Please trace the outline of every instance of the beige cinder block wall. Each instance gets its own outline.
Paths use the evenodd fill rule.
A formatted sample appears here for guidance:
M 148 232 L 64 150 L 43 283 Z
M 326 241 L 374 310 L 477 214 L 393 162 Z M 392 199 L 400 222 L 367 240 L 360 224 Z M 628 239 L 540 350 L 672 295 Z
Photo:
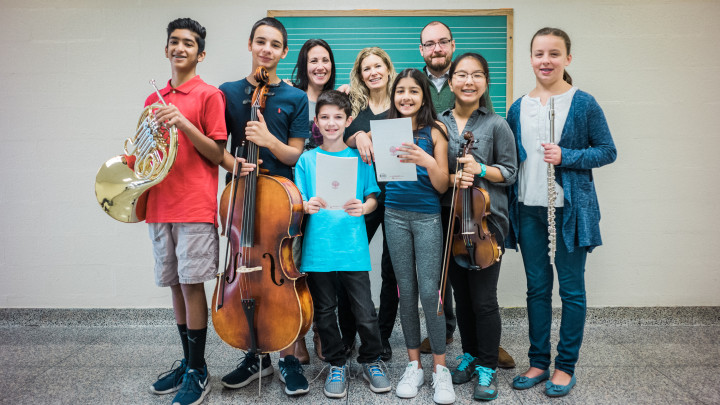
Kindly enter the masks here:
M 251 24 L 272 9 L 314 9 L 316 4 L 282 1 L 254 3 L 231 1 L 146 1 L 126 2 L 69 0 L 62 2 L 8 0 L 0 3 L 0 121 L 2 184 L 0 199 L 0 275 L 0 307 L 169 307 L 169 290 L 154 287 L 150 244 L 145 224 L 128 225 L 115 222 L 99 210 L 93 194 L 94 175 L 101 163 L 120 152 L 122 141 L 130 134 L 149 91 L 148 78 L 166 81 L 170 72 L 163 54 L 166 22 L 179 16 L 193 16 L 208 28 L 207 59 L 198 67 L 203 79 L 215 85 L 247 75 L 250 65 L 246 44 Z M 720 145 L 717 122 L 720 88 L 720 56 L 716 46 L 720 33 L 720 3 L 713 1 L 458 1 L 446 5 L 453 8 L 514 8 L 514 97 L 519 97 L 535 86 L 528 51 L 530 37 L 540 26 L 562 26 L 572 37 L 574 59 L 569 69 L 577 85 L 595 96 L 604 108 L 620 154 L 617 163 L 594 172 L 603 216 L 601 224 L 605 244 L 589 256 L 587 267 L 588 298 L 590 306 L 663 306 L 720 305 L 720 277 L 715 259 L 720 246 L 718 204 L 720 192 L 716 178 L 720 168 L 716 155 Z M 498 293 L 502 306 L 524 306 L 525 280 L 519 253 L 506 252 Z M 438 2 L 420 0 L 394 3 L 393 8 L 438 8 Z M 357 7 L 357 2 L 342 0 L 326 5 L 346 10 Z M 379 242 L 372 242 L 374 266 L 379 269 Z M 387 2 L 368 0 L 364 8 L 387 8 Z M 379 288 L 379 271 L 372 272 L 374 289 Z

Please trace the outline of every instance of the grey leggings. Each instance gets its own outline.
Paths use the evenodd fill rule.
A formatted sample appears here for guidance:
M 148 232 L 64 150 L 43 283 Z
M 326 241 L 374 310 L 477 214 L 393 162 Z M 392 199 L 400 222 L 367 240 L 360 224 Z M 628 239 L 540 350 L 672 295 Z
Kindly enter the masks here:
M 418 303 L 418 293 L 424 311 L 429 338 L 433 354 L 445 354 L 446 344 L 446 330 L 444 314 L 437 316 L 438 292 L 442 266 L 442 229 L 440 213 L 431 214 L 385 208 L 386 235 L 391 258 L 399 290 L 400 316 L 406 347 L 410 349 L 418 349 L 421 343 Z

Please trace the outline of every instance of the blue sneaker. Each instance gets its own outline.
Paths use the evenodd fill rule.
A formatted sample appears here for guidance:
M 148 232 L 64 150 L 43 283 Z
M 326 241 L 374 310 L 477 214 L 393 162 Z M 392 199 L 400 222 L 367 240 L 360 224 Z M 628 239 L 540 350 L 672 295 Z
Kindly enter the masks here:
M 178 392 L 173 400 L 172 405 L 196 405 L 201 403 L 210 390 L 209 379 L 209 375 L 207 371 L 207 367 L 203 365 L 203 368 L 199 370 L 195 369 L 188 369 L 184 375 L 182 384 Z
M 330 370 L 324 385 L 324 394 L 330 398 L 341 398 L 346 396 L 347 388 L 346 378 L 347 366 L 341 366 L 343 367 L 334 366 L 330 366 Z
M 282 359 L 279 360 L 280 380 L 285 384 L 285 393 L 289 395 L 299 395 L 309 392 L 309 385 L 307 380 L 303 374 L 303 369 L 298 359 L 294 355 L 289 355 Z
M 380 362 L 379 360 L 372 363 L 367 363 L 361 364 L 363 372 L 364 379 L 368 381 L 370 390 L 376 393 L 381 393 L 390 391 L 392 387 L 390 382 L 380 366 Z
M 476 371 L 478 375 L 478 384 L 474 390 L 474 399 L 479 400 L 493 400 L 498 397 L 497 380 L 496 382 L 497 376 L 496 371 L 492 369 L 478 365 L 476 367 Z
M 150 386 L 150 392 L 158 395 L 171 393 L 177 391 L 180 387 L 182 380 L 187 368 L 187 361 L 183 359 L 181 360 L 176 360 L 171 367 L 171 369 L 159 375 L 157 381 Z
M 463 355 L 456 357 L 456 360 L 461 360 L 460 364 L 457 367 L 451 374 L 452 376 L 452 384 L 463 384 L 471 380 L 474 375 L 475 375 L 476 371 L 475 369 L 478 364 L 478 359 L 474 357 L 468 353 L 464 353 Z

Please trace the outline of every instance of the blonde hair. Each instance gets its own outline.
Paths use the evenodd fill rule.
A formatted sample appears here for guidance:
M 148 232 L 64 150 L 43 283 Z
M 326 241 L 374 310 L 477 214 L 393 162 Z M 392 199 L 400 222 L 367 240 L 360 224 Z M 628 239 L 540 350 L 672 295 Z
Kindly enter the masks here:
M 376 55 L 381 59 L 388 69 L 388 78 L 386 88 L 386 96 L 390 99 L 392 86 L 396 76 L 396 72 L 391 61 L 389 56 L 385 51 L 378 47 L 369 47 L 361 50 L 356 59 L 350 75 L 350 91 L 349 93 L 352 105 L 352 117 L 355 118 L 360 111 L 368 107 L 369 101 L 369 91 L 362 78 L 361 66 L 364 59 L 371 55 Z

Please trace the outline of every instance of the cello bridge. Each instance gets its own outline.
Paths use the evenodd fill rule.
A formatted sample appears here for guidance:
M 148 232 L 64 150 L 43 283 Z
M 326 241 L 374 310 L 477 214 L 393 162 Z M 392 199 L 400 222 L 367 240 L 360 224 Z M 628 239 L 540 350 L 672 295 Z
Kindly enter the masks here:
M 236 272 L 241 273 L 249 273 L 257 271 L 262 271 L 262 266 L 252 267 L 241 266 L 236 269 Z

